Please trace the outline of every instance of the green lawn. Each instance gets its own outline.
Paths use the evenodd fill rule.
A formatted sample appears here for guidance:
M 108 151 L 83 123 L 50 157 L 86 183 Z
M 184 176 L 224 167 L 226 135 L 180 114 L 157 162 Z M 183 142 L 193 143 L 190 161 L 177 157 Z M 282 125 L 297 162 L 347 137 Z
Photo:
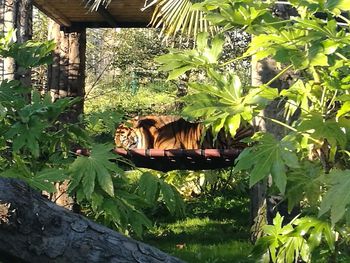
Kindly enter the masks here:
M 187 262 L 198 262 L 202 263 L 207 262 L 219 263 L 228 262 L 257 262 L 249 256 L 252 246 L 249 240 L 248 207 L 247 200 L 240 198 L 238 199 L 218 196 L 213 198 L 204 198 L 196 200 L 188 204 L 188 209 L 187 218 L 171 223 L 162 222 L 145 237 L 144 242 L 148 243 Z

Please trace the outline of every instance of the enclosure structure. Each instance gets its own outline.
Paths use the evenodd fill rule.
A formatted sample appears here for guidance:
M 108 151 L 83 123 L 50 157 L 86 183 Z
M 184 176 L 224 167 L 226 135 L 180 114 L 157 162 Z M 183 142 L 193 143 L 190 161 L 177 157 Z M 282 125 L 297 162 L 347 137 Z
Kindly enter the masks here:
M 57 44 L 57 48 L 54 55 L 54 62 L 49 71 L 48 90 L 52 92 L 56 97 L 73 96 L 83 96 L 85 79 L 84 73 L 85 65 L 86 28 L 90 28 L 111 27 L 115 28 L 134 27 L 146 27 L 150 20 L 153 11 L 151 8 L 144 11 L 140 11 L 148 1 L 142 0 L 124 0 L 112 1 L 107 8 L 101 6 L 96 10 L 92 10 L 88 0 L 63 0 L 59 1 L 53 0 L 0 0 L 0 29 L 2 33 L 6 33 L 12 28 L 17 28 L 17 39 L 20 43 L 32 38 L 32 6 L 35 6 L 53 20 L 50 26 L 49 34 L 51 38 L 55 40 Z M 14 74 L 18 70 L 13 60 L 0 61 L 0 80 L 5 78 L 10 79 L 15 78 Z M 78 114 L 82 109 L 83 105 L 79 105 Z
M 143 0 L 125 0 L 111 1 L 111 2 L 106 9 L 102 5 L 95 11 L 88 10 L 90 7 L 87 0 L 63 0 L 59 1 L 53 0 L 33 0 L 35 6 L 64 28 L 71 28 L 69 29 L 80 28 L 117 27 L 121 28 L 130 27 L 145 27 L 150 21 L 152 10 L 148 9 L 144 11 L 141 11 L 147 1 Z

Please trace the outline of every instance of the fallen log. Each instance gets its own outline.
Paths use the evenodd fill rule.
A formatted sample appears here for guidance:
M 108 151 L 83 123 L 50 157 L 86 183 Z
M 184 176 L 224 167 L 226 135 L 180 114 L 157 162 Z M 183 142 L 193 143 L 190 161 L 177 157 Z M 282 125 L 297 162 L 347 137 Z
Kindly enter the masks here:
M 129 263 L 142 262 L 155 263 L 166 262 L 173 263 L 182 261 L 166 254 L 155 248 L 124 236 L 106 227 L 97 224 L 90 220 L 56 205 L 43 197 L 24 183 L 17 180 L 0 178 L 0 262 L 33 262 L 37 263 L 58 262 L 72 262 L 76 263 L 85 262 L 114 262 Z

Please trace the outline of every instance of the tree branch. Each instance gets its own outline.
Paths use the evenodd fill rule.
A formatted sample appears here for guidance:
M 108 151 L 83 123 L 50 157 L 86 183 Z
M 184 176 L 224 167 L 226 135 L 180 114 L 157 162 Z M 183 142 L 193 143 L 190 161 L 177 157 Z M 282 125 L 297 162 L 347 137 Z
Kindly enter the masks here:
M 121 262 L 125 263 L 146 262 L 163 262 L 176 263 L 181 261 L 164 253 L 153 247 L 131 239 L 78 215 L 58 206 L 46 199 L 23 183 L 17 180 L 0 178 L 0 261 L 4 262 L 72 262 L 76 263 L 85 262 Z

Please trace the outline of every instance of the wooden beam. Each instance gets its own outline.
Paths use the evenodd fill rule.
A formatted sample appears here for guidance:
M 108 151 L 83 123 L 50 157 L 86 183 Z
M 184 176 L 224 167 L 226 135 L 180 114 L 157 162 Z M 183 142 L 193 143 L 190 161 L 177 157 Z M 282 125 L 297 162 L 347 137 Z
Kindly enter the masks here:
M 118 27 L 118 24 L 114 17 L 108 12 L 108 10 L 101 5 L 100 5 L 97 11 L 106 21 L 109 24 L 113 27 Z
M 118 27 L 118 23 L 115 19 L 105 7 L 101 4 L 100 4 L 97 10 L 97 13 L 108 23 L 110 27 L 114 28 Z M 84 2 L 86 5 L 86 7 L 91 7 L 90 1 L 86 0 L 84 0 Z
M 44 13 L 57 23 L 61 25 L 66 27 L 70 27 L 71 25 L 71 21 L 63 14 L 59 11 L 48 4 L 46 3 L 45 5 L 45 1 L 41 0 L 34 0 L 34 6 Z
M 116 26 L 112 26 L 107 22 L 95 21 L 90 21 L 88 22 L 72 22 L 70 27 L 61 27 L 61 31 L 62 30 L 66 32 L 73 32 L 80 28 L 129 28 L 146 28 L 148 24 L 149 23 L 141 22 L 131 22 L 117 21 L 117 25 Z

